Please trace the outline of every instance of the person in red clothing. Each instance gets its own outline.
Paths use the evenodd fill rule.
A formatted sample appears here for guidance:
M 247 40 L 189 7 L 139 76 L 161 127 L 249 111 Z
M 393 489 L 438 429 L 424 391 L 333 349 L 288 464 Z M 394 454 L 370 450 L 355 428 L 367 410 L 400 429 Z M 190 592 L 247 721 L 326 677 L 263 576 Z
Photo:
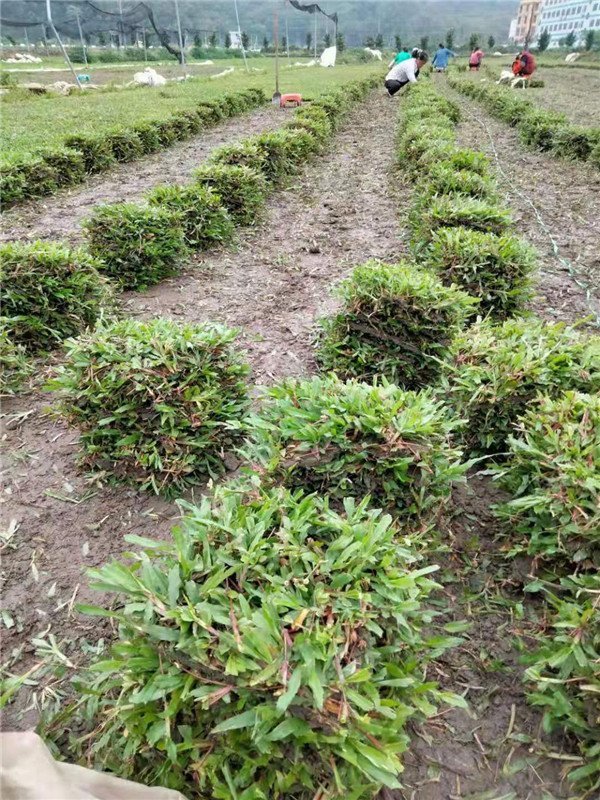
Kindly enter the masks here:
M 513 74 L 518 77 L 529 79 L 533 74 L 536 68 L 536 63 L 532 54 L 528 50 L 524 50 L 516 56 L 512 66 Z
M 479 71 L 484 57 L 484 52 L 480 48 L 476 48 L 471 54 L 469 60 L 469 70 L 474 71 Z

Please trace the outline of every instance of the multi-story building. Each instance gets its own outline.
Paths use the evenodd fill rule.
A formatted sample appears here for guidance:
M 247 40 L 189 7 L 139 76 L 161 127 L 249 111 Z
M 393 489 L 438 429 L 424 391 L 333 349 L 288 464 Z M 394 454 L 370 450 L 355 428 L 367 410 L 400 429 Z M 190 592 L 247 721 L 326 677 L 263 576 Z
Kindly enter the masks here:
M 521 0 L 516 20 L 511 23 L 511 30 L 509 36 L 514 42 L 520 45 L 533 42 L 536 37 L 536 33 L 539 13 L 542 0 Z
M 600 34 L 600 0 L 549 0 L 544 0 L 538 18 L 537 31 L 538 37 L 544 29 L 550 34 L 550 47 L 558 46 L 559 42 L 572 32 L 576 35 L 576 43 L 580 42 L 587 30 L 597 30 Z

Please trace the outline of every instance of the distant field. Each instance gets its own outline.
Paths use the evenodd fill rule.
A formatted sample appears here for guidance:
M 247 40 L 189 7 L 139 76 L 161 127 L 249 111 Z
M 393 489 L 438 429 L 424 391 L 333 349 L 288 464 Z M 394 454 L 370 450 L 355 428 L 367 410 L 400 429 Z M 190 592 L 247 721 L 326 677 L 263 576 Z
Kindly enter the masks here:
M 203 100 L 213 99 L 228 91 L 240 90 L 245 87 L 261 87 L 270 95 L 274 90 L 274 60 L 268 58 L 251 60 L 252 67 L 265 70 L 259 73 L 245 73 L 238 60 L 219 62 L 219 71 L 235 64 L 236 72 L 214 81 L 207 77 L 200 77 L 181 83 L 171 83 L 161 88 L 136 88 L 101 93 L 75 94 L 67 96 L 42 96 L 32 100 L 28 98 L 3 104 L 2 124 L 3 160 L 11 161 L 36 150 L 57 147 L 69 134 L 101 131 L 137 122 L 164 118 L 175 112 L 191 108 Z M 280 91 L 297 91 L 308 97 L 382 70 L 382 64 L 342 66 L 326 69 L 318 67 L 289 69 L 282 58 Z
M 600 71 L 567 65 L 555 58 L 556 67 L 549 67 L 543 59 L 536 72 L 535 77 L 544 80 L 544 87 L 524 91 L 524 96 L 530 101 L 542 108 L 555 110 L 566 114 L 572 124 L 600 127 Z M 510 67 L 510 60 L 497 58 L 486 61 L 488 69 L 479 73 L 468 73 L 473 81 L 490 80 L 499 75 L 501 70 Z

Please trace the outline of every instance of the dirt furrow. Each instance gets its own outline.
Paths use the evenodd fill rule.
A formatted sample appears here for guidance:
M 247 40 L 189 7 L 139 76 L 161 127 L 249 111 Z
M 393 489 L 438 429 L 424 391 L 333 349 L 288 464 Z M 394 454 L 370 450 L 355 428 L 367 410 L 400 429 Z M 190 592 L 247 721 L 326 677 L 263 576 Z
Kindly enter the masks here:
M 518 133 L 503 122 L 495 120 L 476 103 L 445 87 L 445 91 L 459 104 L 463 113 L 463 120 L 458 127 L 458 140 L 461 145 L 485 152 L 496 166 L 498 181 L 516 221 L 518 232 L 535 245 L 540 254 L 540 269 L 532 309 L 540 316 L 551 321 L 571 322 L 592 315 L 600 319 L 600 229 L 596 221 L 600 218 L 600 173 L 590 165 L 559 160 L 546 154 L 529 150 L 519 140 Z M 443 86 L 443 78 L 437 84 Z
M 396 104 L 377 94 L 352 115 L 351 120 L 335 138 L 331 153 L 314 161 L 284 192 L 277 192 L 270 201 L 265 218 L 257 228 L 243 233 L 235 251 L 215 251 L 205 256 L 195 269 L 183 276 L 161 283 L 145 294 L 129 294 L 127 313 L 145 316 L 164 315 L 187 321 L 210 320 L 241 328 L 242 343 L 248 352 L 256 382 L 266 382 L 283 375 L 303 374 L 314 367 L 312 332 L 315 319 L 333 305 L 329 287 L 355 264 L 374 258 L 393 260 L 399 257 L 403 246 L 398 236 L 400 191 L 389 191 Z
M 81 221 L 90 215 L 96 205 L 102 203 L 138 201 L 143 195 L 157 185 L 171 185 L 189 182 L 193 171 L 215 147 L 237 141 L 248 136 L 279 128 L 294 112 L 290 109 L 280 109 L 269 104 L 260 109 L 228 119 L 214 127 L 209 128 L 188 140 L 141 159 L 114 167 L 110 171 L 91 176 L 85 183 L 48 198 L 36 200 L 5 212 L 1 219 L 0 241 L 27 240 L 61 240 L 76 243 L 81 239 Z

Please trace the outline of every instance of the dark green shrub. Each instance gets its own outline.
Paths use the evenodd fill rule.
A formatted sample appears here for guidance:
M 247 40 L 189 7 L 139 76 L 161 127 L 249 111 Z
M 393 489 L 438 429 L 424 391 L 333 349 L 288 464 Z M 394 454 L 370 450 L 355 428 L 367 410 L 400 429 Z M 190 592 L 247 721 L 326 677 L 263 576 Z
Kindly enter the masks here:
M 265 169 L 266 159 L 265 151 L 256 144 L 255 139 L 247 139 L 235 144 L 221 146 L 213 151 L 208 159 L 208 163 L 236 166 L 244 166 L 253 169 L 258 172 L 263 173 Z
M 172 116 L 171 118 L 153 123 L 155 127 L 161 146 L 165 148 L 170 146 L 180 139 L 179 125 L 175 119 Z
M 455 134 L 452 126 L 439 125 L 432 131 L 428 125 L 412 126 L 400 135 L 397 144 L 397 155 L 402 167 L 409 169 L 417 169 L 416 165 L 423 156 L 432 149 L 436 151 L 443 145 L 452 145 L 455 141 Z
M 193 249 L 203 249 L 211 246 L 218 242 L 229 241 L 233 235 L 233 225 L 230 215 L 221 202 L 221 197 L 211 189 L 203 186 L 191 184 L 186 186 L 158 186 L 147 198 L 150 205 L 165 208 L 179 215 L 183 228 L 186 244 Z
M 159 151 L 163 145 L 161 141 L 161 136 L 157 128 L 156 123 L 152 122 L 142 122 L 132 126 L 132 131 L 137 135 L 141 142 L 144 154 L 150 154 Z
M 495 185 L 489 176 L 483 176 L 467 169 L 457 170 L 447 163 L 443 161 L 431 165 L 423 179 L 417 187 L 417 194 L 428 194 L 451 195 L 455 194 L 487 200 L 488 202 L 497 200 L 497 193 Z
M 398 532 L 390 517 L 349 501 L 340 515 L 328 508 L 325 500 L 278 489 L 247 496 L 219 487 L 214 498 L 187 509 L 189 516 L 173 534 L 173 542 L 144 542 L 145 552 L 89 572 L 94 589 L 116 593 L 117 611 L 88 608 L 90 614 L 119 618 L 118 634 L 108 658 L 75 676 L 81 701 L 67 729 L 90 731 L 88 736 L 72 736 L 70 756 L 148 785 L 155 784 L 212 798 L 294 798 L 298 800 L 333 797 L 355 800 L 371 799 L 381 787 L 399 788 L 400 756 L 408 747 L 407 718 L 421 719 L 436 712 L 436 701 L 465 706 L 464 699 L 438 690 L 429 673 L 433 659 L 460 640 L 449 636 L 432 637 L 423 630 L 436 614 L 427 609 L 428 596 L 438 586 L 426 575 L 437 568 L 420 561 L 413 543 Z M 65 724 L 59 717 L 45 728 L 45 736 L 64 736 Z
M 28 193 L 28 187 L 26 177 L 18 165 L 2 166 L 0 174 L 0 200 L 3 208 L 7 208 L 24 199 Z
M 444 286 L 434 275 L 411 264 L 386 265 L 374 260 L 354 269 L 350 277 L 341 283 L 337 292 L 343 303 L 342 309 L 335 315 L 322 321 L 317 356 L 324 369 L 336 371 L 340 376 L 369 379 L 380 374 L 401 386 L 411 389 L 428 385 L 438 377 L 441 361 L 446 355 L 451 340 L 478 302 L 455 287 Z
M 564 558 L 577 563 L 591 557 L 600 567 L 600 397 L 572 392 L 567 392 L 554 400 L 544 398 L 522 417 L 514 434 L 508 438 L 509 453 L 506 464 L 496 470 L 500 485 L 513 495 L 512 499 L 496 510 L 506 520 L 510 536 L 522 536 L 519 546 L 531 555 L 541 555 L 546 558 Z
M 543 710 L 543 729 L 550 733 L 559 731 L 564 740 L 565 733 L 577 743 L 583 761 L 569 765 L 568 780 L 584 793 L 577 792 L 577 797 L 591 798 L 600 786 L 600 614 L 597 609 L 600 595 L 600 576 L 596 573 L 586 577 L 572 576 L 561 580 L 559 593 L 546 588 L 545 598 L 552 608 L 552 613 L 543 630 L 536 632 L 533 648 L 528 642 L 524 660 L 528 667 L 524 675 L 528 702 Z
M 441 227 L 436 230 L 427 249 L 422 254 L 421 262 L 423 266 L 433 269 L 446 284 L 455 284 L 472 296 L 479 298 L 480 304 L 477 310 L 484 314 L 490 313 L 497 317 L 506 317 L 523 307 L 531 295 L 531 277 L 537 265 L 537 254 L 533 248 L 515 236 L 484 233 L 461 227 L 449 228 Z
M 41 154 L 44 160 L 51 168 L 54 172 L 56 181 L 56 185 L 60 188 L 73 185 L 84 180 L 86 171 L 84 158 L 82 153 L 74 149 L 62 148 L 63 149 Z
M 178 139 L 184 139 L 200 131 L 204 125 L 202 116 L 196 111 L 188 111 L 176 112 L 172 117 L 172 119 L 178 131 Z
M 254 140 L 260 151 L 264 153 L 265 157 L 262 170 L 267 180 L 273 182 L 277 181 L 297 171 L 303 160 L 316 149 L 316 141 L 312 135 L 305 131 L 297 130 L 281 130 L 259 134 Z
M 199 117 L 209 124 L 214 125 L 223 119 L 226 115 L 224 110 L 219 103 L 212 101 L 204 101 L 197 106 L 196 110 L 199 115 Z
M 432 198 L 425 196 L 414 205 L 409 215 L 409 222 L 413 231 L 413 242 L 417 248 L 430 241 L 437 229 L 441 227 L 457 227 L 461 226 L 472 230 L 500 234 L 505 233 L 511 223 L 511 217 L 508 210 L 490 202 L 474 198 L 451 195 Z
M 34 154 L 21 159 L 18 163 L 11 164 L 7 169 L 5 181 L 8 185 L 9 190 L 8 201 L 3 194 L 2 199 L 3 204 L 13 202 L 19 199 L 25 200 L 35 197 L 48 195 L 56 192 L 61 184 L 55 168 L 44 159 L 42 155 Z M 22 191 L 22 198 L 17 197 L 19 191 Z
M 439 165 L 443 165 L 452 170 L 468 170 L 481 176 L 485 177 L 489 175 L 489 159 L 483 153 L 443 143 L 432 143 L 432 147 L 424 151 L 415 164 L 416 174 L 423 175 Z
M 89 173 L 96 173 L 107 169 L 114 165 L 116 161 L 111 140 L 105 135 L 80 134 L 68 136 L 65 141 L 66 146 L 77 151 L 81 152 L 84 160 L 85 171 Z
M 585 340 L 572 329 L 560 324 L 553 325 L 533 320 L 508 320 L 499 326 L 484 321 L 458 336 L 452 346 L 453 360 L 447 367 L 446 378 L 442 391 L 459 416 L 467 420 L 464 434 L 467 450 L 479 453 L 501 452 L 506 449 L 507 438 L 520 416 L 539 402 L 540 395 L 555 397 L 570 389 L 592 394 L 600 390 L 600 337 Z
M 107 134 L 107 138 L 114 156 L 118 162 L 128 162 L 136 159 L 142 156 L 144 152 L 142 142 L 139 136 L 132 130 L 115 131 Z
M 221 202 L 227 209 L 234 220 L 239 224 L 250 224 L 255 222 L 264 204 L 267 191 L 267 185 L 263 174 L 244 166 L 235 166 L 214 164 L 201 167 L 194 172 L 194 178 L 197 183 L 213 190 L 220 196 Z
M 520 119 L 517 126 L 521 140 L 527 145 L 538 150 L 544 151 L 551 150 L 553 146 L 555 136 L 560 128 L 567 123 L 567 119 L 564 114 L 557 112 L 538 109 L 532 109 Z
M 2 295 L 2 324 L 14 343 L 22 345 L 31 353 L 49 350 L 67 337 L 75 335 L 94 323 L 104 308 L 110 305 L 111 293 L 108 283 L 98 272 L 102 264 L 83 251 L 70 249 L 53 243 L 35 242 L 31 243 L 11 243 L 0 245 L 0 280 Z
M 11 394 L 19 390 L 24 381 L 33 371 L 34 367 L 24 346 L 13 342 L 11 332 L 4 324 L 0 324 L 0 397 Z
M 370 495 L 375 505 L 393 509 L 395 515 L 416 517 L 424 522 L 435 517 L 450 494 L 452 483 L 462 478 L 466 467 L 461 466 L 461 453 L 450 441 L 457 422 L 449 418 L 446 406 L 426 392 L 406 392 L 393 384 L 371 385 L 352 380 L 345 383 L 334 376 L 305 380 L 287 380 L 269 389 L 250 430 L 250 438 L 243 453 L 265 481 L 326 495 L 336 500 Z
M 123 203 L 96 207 L 92 216 L 84 225 L 91 253 L 102 259 L 104 272 L 126 289 L 142 289 L 178 272 L 187 251 L 184 232 L 180 216 L 167 209 Z
M 599 169 L 600 169 L 600 142 L 592 149 L 589 155 L 588 160 L 590 164 Z
M 585 161 L 589 158 L 590 154 L 596 145 L 600 143 L 600 132 L 596 129 L 569 125 L 565 125 L 558 128 L 553 136 L 552 147 L 553 154 L 571 160 L 580 160 Z
M 172 494 L 224 472 L 223 452 L 236 438 L 227 426 L 245 413 L 248 398 L 246 382 L 248 368 L 231 346 L 236 333 L 220 327 L 186 325 L 161 318 L 148 322 L 128 319 L 105 326 L 67 344 L 67 360 L 50 387 L 62 392 L 61 410 L 67 418 L 81 429 L 80 441 L 85 451 L 84 462 L 108 477 L 129 482 L 157 492 Z

